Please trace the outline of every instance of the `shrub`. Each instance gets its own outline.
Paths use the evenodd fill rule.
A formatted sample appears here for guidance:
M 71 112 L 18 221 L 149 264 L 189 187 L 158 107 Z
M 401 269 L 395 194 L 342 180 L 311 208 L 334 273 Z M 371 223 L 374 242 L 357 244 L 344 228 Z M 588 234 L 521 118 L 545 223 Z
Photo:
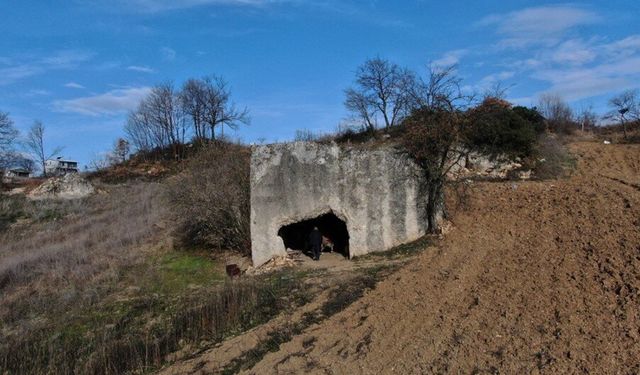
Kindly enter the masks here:
M 576 161 L 569 153 L 565 146 L 561 142 L 557 135 L 547 133 L 540 135 L 535 153 L 536 159 L 533 163 L 533 168 L 535 179 L 553 179 L 566 177 L 575 166 Z
M 13 223 L 24 214 L 25 207 L 26 203 L 26 199 L 22 196 L 10 196 L 0 193 L 0 232 L 3 232 L 5 230 Z
M 215 142 L 207 145 L 192 158 L 186 162 L 186 166 L 182 174 L 178 175 L 170 184 L 170 198 L 177 236 L 186 246 L 211 246 L 221 249 L 237 250 L 246 254 L 250 254 L 250 237 L 249 226 L 250 206 L 249 159 L 250 153 L 247 148 L 239 145 L 221 142 Z
M 469 111 L 469 128 L 468 141 L 471 147 L 483 153 L 494 156 L 504 154 L 513 157 L 522 157 L 530 155 L 533 151 L 536 138 L 534 125 L 514 111 L 507 102 L 489 98 L 477 107 Z
M 546 130 L 546 125 L 545 118 L 535 109 L 528 108 L 523 106 L 515 106 L 512 111 L 521 117 L 532 125 L 536 133 L 541 134 Z

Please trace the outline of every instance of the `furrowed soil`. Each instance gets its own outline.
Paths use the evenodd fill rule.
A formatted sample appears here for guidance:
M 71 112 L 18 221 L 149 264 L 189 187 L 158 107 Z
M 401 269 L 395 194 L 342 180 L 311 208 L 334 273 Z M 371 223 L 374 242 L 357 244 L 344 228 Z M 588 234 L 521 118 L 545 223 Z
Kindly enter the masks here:
M 569 179 L 549 181 L 473 183 L 468 209 L 455 213 L 453 220 L 454 229 L 439 243 L 423 252 L 379 283 L 347 308 L 297 333 L 265 355 L 252 368 L 241 370 L 252 374 L 278 373 L 357 374 L 391 373 L 530 374 L 544 373 L 639 374 L 640 367 L 640 145 L 605 145 L 593 143 L 571 144 L 571 151 L 577 159 L 577 169 Z

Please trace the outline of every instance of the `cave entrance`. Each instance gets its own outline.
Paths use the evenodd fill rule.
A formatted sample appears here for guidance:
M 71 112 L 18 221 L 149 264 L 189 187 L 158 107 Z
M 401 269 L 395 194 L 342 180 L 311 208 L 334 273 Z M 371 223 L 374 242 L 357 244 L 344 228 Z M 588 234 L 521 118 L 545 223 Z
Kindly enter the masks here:
M 283 226 L 278 230 L 278 236 L 282 238 L 284 245 L 286 249 L 299 250 L 310 256 L 311 250 L 308 239 L 314 227 L 318 227 L 319 230 L 324 237 L 323 242 L 327 241 L 328 243 L 333 245 L 333 251 L 339 253 L 348 258 L 349 256 L 349 235 L 346 223 L 338 217 L 332 211 L 314 218 Z M 329 251 L 331 246 L 324 246 L 323 251 Z

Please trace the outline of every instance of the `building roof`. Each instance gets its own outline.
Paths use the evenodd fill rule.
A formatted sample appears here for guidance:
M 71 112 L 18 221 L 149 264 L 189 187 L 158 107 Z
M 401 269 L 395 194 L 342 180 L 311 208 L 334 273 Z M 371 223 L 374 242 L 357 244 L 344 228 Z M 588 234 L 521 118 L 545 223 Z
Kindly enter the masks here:
M 48 159 L 47 161 L 65 162 L 66 163 L 77 163 L 77 161 L 68 159 L 57 158 L 55 159 Z

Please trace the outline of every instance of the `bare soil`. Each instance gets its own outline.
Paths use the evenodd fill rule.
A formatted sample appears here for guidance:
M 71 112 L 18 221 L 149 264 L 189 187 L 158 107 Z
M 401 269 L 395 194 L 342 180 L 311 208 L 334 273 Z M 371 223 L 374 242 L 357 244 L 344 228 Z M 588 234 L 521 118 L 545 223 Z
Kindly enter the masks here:
M 578 170 L 568 179 L 538 182 L 483 182 L 473 184 L 469 208 L 454 215 L 452 231 L 437 246 L 427 249 L 344 310 L 292 337 L 246 372 L 251 374 L 290 373 L 347 374 L 397 373 L 526 374 L 546 373 L 637 374 L 640 368 L 640 145 L 606 145 L 594 143 L 576 143 L 570 148 L 578 160 Z M 174 372 L 203 373 L 220 371 L 212 368 L 181 367 Z

